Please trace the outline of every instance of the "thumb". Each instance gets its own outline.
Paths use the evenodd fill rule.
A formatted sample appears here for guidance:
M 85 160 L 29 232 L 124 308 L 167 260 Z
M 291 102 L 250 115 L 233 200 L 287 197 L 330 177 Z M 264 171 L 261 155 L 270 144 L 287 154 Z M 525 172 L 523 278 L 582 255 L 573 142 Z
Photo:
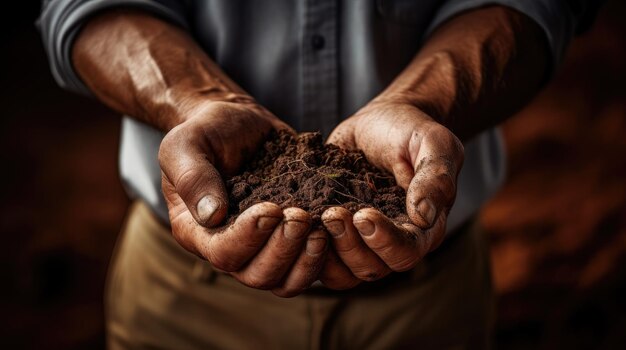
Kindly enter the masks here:
M 341 148 L 348 149 L 354 149 L 356 148 L 352 118 L 349 118 L 340 124 L 332 131 L 327 140 L 326 143 L 335 145 Z
M 174 128 L 166 135 L 161 144 L 159 151 L 159 160 L 165 181 L 169 183 L 174 190 L 178 194 L 197 223 L 206 227 L 213 227 L 219 224 L 226 216 L 228 207 L 228 198 L 225 186 L 220 174 L 213 165 L 215 157 L 205 142 L 199 142 L 185 133 L 180 129 Z
M 417 155 L 414 159 L 414 175 L 408 188 L 406 201 L 407 213 L 413 223 L 422 229 L 428 229 L 436 223 L 441 215 L 447 215 L 455 200 L 458 175 L 463 163 L 463 147 L 459 140 L 450 132 L 442 129 L 414 139 L 419 140 L 419 146 L 413 146 L 414 149 L 418 149 Z

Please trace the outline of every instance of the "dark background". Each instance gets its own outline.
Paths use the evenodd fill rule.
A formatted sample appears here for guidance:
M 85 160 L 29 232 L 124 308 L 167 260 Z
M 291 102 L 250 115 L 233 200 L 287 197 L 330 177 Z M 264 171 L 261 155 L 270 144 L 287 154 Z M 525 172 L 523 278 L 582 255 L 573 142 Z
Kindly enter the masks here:
M 573 43 L 554 80 L 530 106 L 504 124 L 509 157 L 509 178 L 506 185 L 480 214 L 491 244 L 494 281 L 498 296 L 497 346 L 503 349 L 626 349 L 626 38 L 626 3 L 622 0 L 608 0 L 592 29 Z M 1 183 L 0 222 L 0 348 L 94 349 L 104 346 L 102 296 L 106 268 L 128 201 L 118 180 L 117 163 L 119 117 L 94 101 L 67 93 L 56 87 L 49 72 L 40 39 L 33 26 L 39 7 L 39 1 L 7 1 L 1 14 L 0 91 L 2 117 L 0 144 Z

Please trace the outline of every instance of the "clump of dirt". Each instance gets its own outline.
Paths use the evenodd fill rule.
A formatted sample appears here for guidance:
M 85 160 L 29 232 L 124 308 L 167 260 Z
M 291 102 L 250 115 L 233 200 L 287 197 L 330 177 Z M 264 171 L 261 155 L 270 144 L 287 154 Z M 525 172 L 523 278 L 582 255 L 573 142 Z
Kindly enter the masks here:
M 230 195 L 229 204 L 230 220 L 234 220 L 237 215 L 256 203 L 267 201 L 278 204 L 281 208 L 298 207 L 310 212 L 313 220 L 313 227 L 321 227 L 320 215 L 328 208 L 334 206 L 344 207 L 353 213 L 365 207 L 372 207 L 378 209 L 388 217 L 400 222 L 408 222 L 405 206 L 406 192 L 396 184 L 393 176 L 378 169 L 369 163 L 361 151 L 346 150 L 331 144 L 324 144 L 322 135 L 318 133 L 303 133 L 296 136 L 284 131 L 272 134 L 258 153 L 248 164 L 241 174 L 228 179 L 226 183 Z

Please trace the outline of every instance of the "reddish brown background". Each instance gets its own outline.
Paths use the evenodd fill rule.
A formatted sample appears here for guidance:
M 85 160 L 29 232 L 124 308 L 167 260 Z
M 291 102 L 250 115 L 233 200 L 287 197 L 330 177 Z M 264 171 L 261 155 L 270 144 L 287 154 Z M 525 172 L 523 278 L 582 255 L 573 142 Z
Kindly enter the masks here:
M 497 346 L 504 349 L 557 348 L 584 349 L 626 349 L 626 63 L 626 2 L 612 0 L 603 8 L 592 31 L 575 41 L 555 79 L 530 106 L 505 124 L 510 176 L 507 184 L 481 214 L 492 248 L 493 269 L 498 298 Z M 2 170 L 0 220 L 2 239 L 0 246 L 0 348 L 94 349 L 103 347 L 102 290 L 106 266 L 128 202 L 118 181 L 116 156 L 120 118 L 94 101 L 63 92 L 53 84 L 39 39 L 32 25 L 38 9 L 38 2 L 15 2 L 2 15 L 0 67 L 2 118 L 0 145 Z

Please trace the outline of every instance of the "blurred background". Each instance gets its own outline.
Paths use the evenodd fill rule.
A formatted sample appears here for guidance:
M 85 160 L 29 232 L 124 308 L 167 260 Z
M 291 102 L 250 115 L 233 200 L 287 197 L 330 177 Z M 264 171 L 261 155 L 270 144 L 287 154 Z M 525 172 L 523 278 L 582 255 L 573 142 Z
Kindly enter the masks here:
M 626 1 L 609 0 L 600 12 L 593 28 L 573 42 L 564 62 L 555 77 L 534 102 L 504 125 L 509 157 L 509 177 L 505 186 L 480 214 L 491 245 L 494 281 L 498 296 L 497 349 L 626 349 L 626 21 Z M 39 10 L 39 1 L 13 1 L 3 4 L 0 61 L 0 95 L 2 110 L 0 146 L 1 181 L 0 222 L 0 348 L 95 349 L 104 347 L 102 292 L 107 266 L 128 202 L 118 179 L 117 164 L 119 117 L 96 102 L 60 90 L 53 82 L 34 23 Z

